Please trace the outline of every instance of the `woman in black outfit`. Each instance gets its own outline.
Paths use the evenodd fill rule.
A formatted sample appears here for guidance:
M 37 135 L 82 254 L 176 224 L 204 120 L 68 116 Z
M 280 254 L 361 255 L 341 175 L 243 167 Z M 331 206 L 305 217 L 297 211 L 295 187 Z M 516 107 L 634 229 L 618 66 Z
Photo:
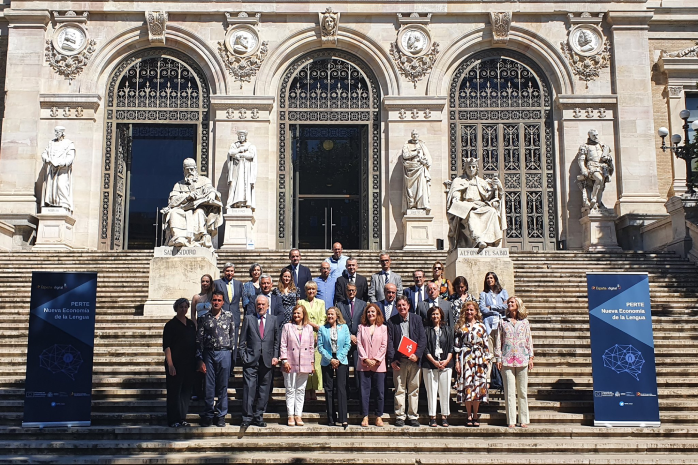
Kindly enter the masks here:
M 173 307 L 177 314 L 173 319 L 166 323 L 163 333 L 163 348 L 165 355 L 165 362 L 167 397 L 167 423 L 171 427 L 191 426 L 185 419 L 188 411 L 196 366 L 196 328 L 193 322 L 187 317 L 190 302 L 185 298 L 178 298 Z

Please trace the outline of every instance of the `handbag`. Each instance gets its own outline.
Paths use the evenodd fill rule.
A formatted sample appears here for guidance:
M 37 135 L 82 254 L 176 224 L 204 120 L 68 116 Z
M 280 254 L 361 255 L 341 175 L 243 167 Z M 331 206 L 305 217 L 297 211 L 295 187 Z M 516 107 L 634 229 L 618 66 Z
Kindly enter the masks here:
M 503 382 L 500 370 L 497 367 L 493 362 L 491 369 L 490 390 L 494 390 L 503 391 Z

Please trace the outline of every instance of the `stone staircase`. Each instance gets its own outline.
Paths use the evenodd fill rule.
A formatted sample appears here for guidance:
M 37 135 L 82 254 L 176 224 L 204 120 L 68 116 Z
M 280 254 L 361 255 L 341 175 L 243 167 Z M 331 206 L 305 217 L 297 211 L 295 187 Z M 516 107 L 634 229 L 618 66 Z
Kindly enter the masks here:
M 698 324 L 691 319 L 698 315 L 698 267 L 671 254 L 626 253 L 610 254 L 587 254 L 568 252 L 513 254 L 516 290 L 528 307 L 536 351 L 536 367 L 529 377 L 531 429 L 506 429 L 502 394 L 494 393 L 488 406 L 482 406 L 482 428 L 464 428 L 464 409 L 452 403 L 451 428 L 359 428 L 358 403 L 350 400 L 350 429 L 320 427 L 324 417 L 324 398 L 306 404 L 306 427 L 286 428 L 282 377 L 277 377 L 268 412 L 266 429 L 252 427 L 242 436 L 237 427 L 173 429 L 165 427 L 165 388 L 160 335 L 165 319 L 142 317 L 142 307 L 147 298 L 148 266 L 152 252 L 105 252 L 27 253 L 0 254 L 0 405 L 0 463 L 204 463 L 303 462 L 323 465 L 341 462 L 375 463 L 564 464 L 659 464 L 698 463 L 698 360 Z M 93 386 L 93 428 L 21 429 L 31 270 L 99 272 Z M 644 271 L 650 274 L 650 281 L 662 428 L 593 428 L 593 405 L 585 277 L 587 271 Z M 248 265 L 255 260 L 275 278 L 288 261 L 284 252 L 266 251 L 219 252 L 219 265 L 232 260 L 237 266 L 236 278 L 246 281 Z M 445 252 L 414 253 L 392 251 L 393 270 L 401 274 L 406 285 L 411 283 L 411 271 L 420 267 L 429 273 L 434 260 L 445 260 Z M 241 374 L 238 367 L 230 380 L 231 422 L 239 425 Z M 349 251 L 359 262 L 359 273 L 367 275 L 379 268 L 377 252 Z M 303 251 L 303 262 L 315 274 L 327 251 Z M 202 403 L 193 402 L 188 420 L 195 422 Z M 386 396 L 386 413 L 392 410 L 392 396 Z

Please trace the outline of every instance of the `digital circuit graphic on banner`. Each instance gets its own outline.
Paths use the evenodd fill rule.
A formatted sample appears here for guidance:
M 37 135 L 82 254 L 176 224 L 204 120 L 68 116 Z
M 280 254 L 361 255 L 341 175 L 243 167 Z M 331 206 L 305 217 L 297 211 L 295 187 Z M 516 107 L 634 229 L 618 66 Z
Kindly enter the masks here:
M 28 342 L 23 426 L 89 426 L 90 422 L 97 273 L 33 272 Z
M 589 312 L 594 395 L 595 426 L 660 426 L 659 414 L 648 274 L 644 273 L 587 273 Z

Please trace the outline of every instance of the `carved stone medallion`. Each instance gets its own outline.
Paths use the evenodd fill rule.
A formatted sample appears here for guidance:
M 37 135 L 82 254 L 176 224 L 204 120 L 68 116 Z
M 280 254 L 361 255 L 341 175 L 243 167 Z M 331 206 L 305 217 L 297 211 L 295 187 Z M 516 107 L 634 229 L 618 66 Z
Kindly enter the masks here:
M 570 31 L 568 36 L 568 40 L 561 43 L 561 47 L 566 56 L 574 74 L 578 76 L 581 81 L 585 81 L 588 89 L 588 83 L 594 80 L 600 76 L 600 70 L 609 66 L 611 57 L 611 45 L 609 40 L 604 38 L 602 30 L 594 24 L 582 23 L 574 26 Z
M 245 57 L 253 55 L 259 50 L 260 42 L 257 31 L 251 26 L 243 24 L 239 24 L 230 28 L 226 34 L 225 43 L 227 50 L 232 54 L 236 56 Z
M 431 46 L 431 40 L 429 32 L 426 27 L 419 25 L 411 25 L 413 26 L 404 27 L 398 34 L 397 43 L 401 52 L 409 56 L 413 56 L 414 57 L 423 55 L 428 52 Z
M 87 31 L 84 26 L 76 23 L 63 23 L 55 29 L 52 39 L 52 43 L 55 50 L 59 53 L 66 56 L 71 56 L 76 55 L 83 51 L 87 45 Z
M 568 37 L 568 42 L 571 49 L 580 56 L 593 56 L 599 54 L 603 48 L 604 42 L 602 33 L 597 26 L 589 24 L 581 24 L 573 28 Z

